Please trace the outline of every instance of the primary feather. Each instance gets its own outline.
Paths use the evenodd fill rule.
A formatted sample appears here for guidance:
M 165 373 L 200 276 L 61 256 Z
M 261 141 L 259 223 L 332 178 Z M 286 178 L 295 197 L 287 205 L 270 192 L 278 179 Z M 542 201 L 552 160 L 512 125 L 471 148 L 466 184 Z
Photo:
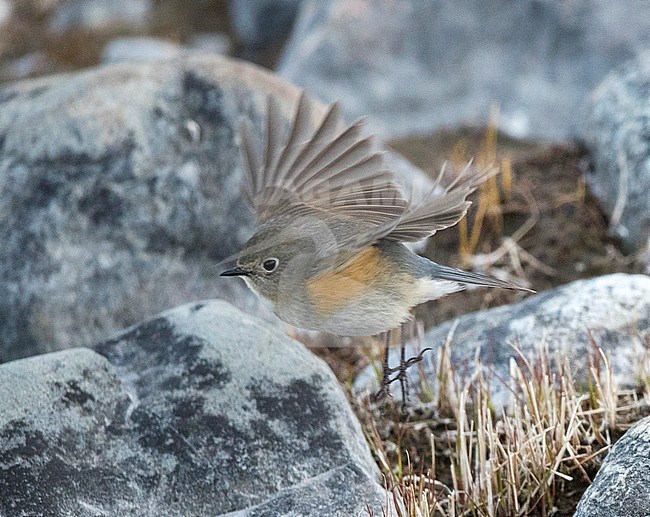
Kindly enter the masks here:
M 358 121 L 346 127 L 343 121 L 338 103 L 331 105 L 315 126 L 312 121 L 316 110 L 315 102 L 303 91 L 287 127 L 280 108 L 272 96 L 268 99 L 266 129 L 263 151 L 252 136 L 250 122 L 246 121 L 241 126 L 241 140 L 247 179 L 247 191 L 260 225 L 287 215 L 306 215 L 318 213 L 321 218 L 349 219 L 351 224 L 357 224 L 359 229 L 352 239 L 346 238 L 340 242 L 348 250 L 363 247 L 383 239 L 406 242 L 418 241 L 433 235 L 436 231 L 452 226 L 462 219 L 470 205 L 466 198 L 493 172 L 489 171 L 477 172 L 470 166 L 447 188 L 442 188 L 442 173 L 437 179 L 430 195 L 418 205 L 410 206 L 386 166 L 382 153 L 377 150 L 371 137 L 362 136 L 362 123 Z

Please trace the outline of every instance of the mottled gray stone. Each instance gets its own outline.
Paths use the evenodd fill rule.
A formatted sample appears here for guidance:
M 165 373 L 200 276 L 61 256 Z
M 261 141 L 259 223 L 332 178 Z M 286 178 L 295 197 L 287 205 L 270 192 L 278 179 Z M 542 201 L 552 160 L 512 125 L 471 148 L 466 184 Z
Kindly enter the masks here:
M 366 507 L 359 502 L 367 501 L 371 509 L 381 508 L 386 499 L 386 492 L 380 485 L 368 482 L 368 475 L 356 465 L 348 464 L 329 471 L 306 482 L 291 488 L 282 490 L 268 501 L 260 505 L 241 511 L 230 513 L 228 517 L 262 517 L 273 516 L 294 517 L 320 516 L 325 517 L 343 517 L 367 515 Z M 349 496 L 356 493 L 356 497 Z
M 615 377 L 623 387 L 636 387 L 642 367 L 639 360 L 645 352 L 645 337 L 650 335 L 650 276 L 641 275 L 614 274 L 590 279 L 576 281 L 558 288 L 528 297 L 519 303 L 463 315 L 456 320 L 457 324 L 450 346 L 452 362 L 462 374 L 473 372 L 476 351 L 480 346 L 480 359 L 490 379 L 494 402 L 500 405 L 506 403 L 510 392 L 503 381 L 509 378 L 509 365 L 511 358 L 518 357 L 512 345 L 516 345 L 527 357 L 532 357 L 542 344 L 546 344 L 552 357 L 557 351 L 569 357 L 576 382 L 583 385 L 588 379 L 587 356 L 595 351 L 589 339 L 591 334 L 596 344 L 609 354 Z M 437 367 L 434 359 L 456 321 L 450 321 L 428 331 L 423 338 L 421 346 L 434 348 L 435 354 L 427 353 L 423 362 L 425 374 L 434 390 Z M 369 367 L 362 372 L 355 382 L 356 389 L 375 389 L 377 381 L 373 368 Z M 410 370 L 411 384 L 418 386 L 421 381 L 416 368 Z M 391 350 L 390 363 L 394 367 L 398 362 L 399 348 Z M 416 354 L 416 348 L 411 344 L 408 357 Z
M 650 417 L 646 417 L 631 427 L 616 444 L 604 462 L 592 484 L 582 496 L 575 514 L 576 517 L 647 517 L 650 513 Z
M 254 66 L 222 57 L 187 54 L 177 59 L 152 63 L 122 63 L 73 74 L 32 80 L 0 88 L 0 243 L 0 361 L 92 343 L 168 308 L 196 299 L 220 297 L 233 301 L 246 310 L 266 314 L 242 283 L 217 277 L 224 268 L 216 263 L 234 255 L 253 231 L 253 216 L 241 195 L 242 167 L 236 132 L 242 117 L 248 116 L 260 133 L 268 94 L 274 94 L 289 118 L 298 96 L 298 89 Z M 401 178 L 430 185 L 417 168 L 400 167 Z
M 650 247 L 650 50 L 638 56 L 610 74 L 592 93 L 584 122 L 585 141 L 593 159 L 593 168 L 587 173 L 586 178 L 591 190 L 600 201 L 609 216 L 612 230 L 631 251 L 646 246 Z
M 405 0 L 308 0 L 301 6 L 293 33 L 286 45 L 278 69 L 280 74 L 326 101 L 340 99 L 349 117 L 368 115 L 372 130 L 385 137 L 428 131 L 444 126 L 485 124 L 493 104 L 500 105 L 500 127 L 511 135 L 539 137 L 556 141 L 576 134 L 576 113 L 583 104 L 588 93 L 611 69 L 650 45 L 650 2 L 639 0 L 623 2 L 594 2 L 587 0 L 564 2 L 529 0 L 474 0 L 469 2 Z
M 233 512 L 243 515 L 358 515 L 368 503 L 379 515 L 385 497 L 378 482 L 379 476 L 360 428 L 337 381 L 325 363 L 279 331 L 219 300 L 184 305 L 129 329 L 93 349 L 75 349 L 12 362 L 0 366 L 0 439 L 0 514 L 160 516 L 211 515 Z

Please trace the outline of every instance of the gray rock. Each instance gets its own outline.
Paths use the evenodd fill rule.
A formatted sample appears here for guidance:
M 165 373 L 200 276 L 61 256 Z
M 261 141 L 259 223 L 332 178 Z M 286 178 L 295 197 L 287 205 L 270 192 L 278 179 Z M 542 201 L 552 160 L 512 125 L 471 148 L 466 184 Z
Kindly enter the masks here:
M 610 74 L 592 93 L 584 123 L 585 140 L 593 158 L 593 168 L 586 176 L 590 189 L 601 202 L 610 218 L 612 230 L 631 251 L 647 245 L 650 250 L 650 160 L 650 51 L 641 54 Z
M 0 416 L 0 515 L 214 515 L 235 511 L 242 515 L 358 515 L 368 503 L 379 515 L 385 496 L 377 482 L 378 472 L 357 421 L 329 367 L 302 346 L 261 321 L 243 313 L 224 302 L 210 301 L 185 305 L 136 326 L 90 350 L 78 348 L 0 365 L 0 382 L 3 392 Z
M 190 36 L 188 42 L 188 46 L 194 50 L 222 55 L 227 55 L 231 53 L 232 49 L 232 42 L 228 35 L 224 33 L 214 32 L 216 33 L 198 33 Z
M 557 141 L 575 134 L 576 111 L 581 107 L 589 91 L 615 66 L 650 44 L 650 3 L 644 0 L 624 2 L 591 2 L 587 0 L 564 2 L 477 0 L 466 2 L 405 0 L 400 2 L 389 0 L 308 0 L 303 4 L 279 65 L 279 73 L 327 102 L 340 98 L 349 117 L 368 115 L 372 130 L 385 137 L 430 131 L 442 126 L 473 125 L 486 123 L 492 104 L 500 105 L 500 128 L 514 136 L 540 137 Z
M 185 54 L 180 59 L 150 63 L 124 63 L 70 75 L 43 78 L 0 88 L 0 243 L 0 361 L 96 342 L 123 328 L 190 300 L 219 297 L 231 300 L 246 310 L 268 315 L 242 283 L 217 277 L 224 268 L 217 263 L 234 255 L 253 231 L 253 216 L 241 196 L 242 168 L 236 133 L 242 116 L 248 116 L 260 129 L 268 94 L 276 96 L 289 117 L 299 91 L 270 73 L 247 64 L 213 56 Z M 412 167 L 400 176 L 425 177 Z
M 11 0 L 0 0 L 0 25 L 4 24 L 10 21 L 12 15 L 13 9 L 13 5 Z
M 462 372 L 471 373 L 474 367 L 474 358 L 480 346 L 480 360 L 486 367 L 495 404 L 502 405 L 507 403 L 510 392 L 504 382 L 509 376 L 509 365 L 511 357 L 518 357 L 511 345 L 516 345 L 527 357 L 531 357 L 545 342 L 552 357 L 558 351 L 570 358 L 576 383 L 587 382 L 587 358 L 593 347 L 590 341 L 590 333 L 596 344 L 611 356 L 611 363 L 615 377 L 622 387 L 637 387 L 642 365 L 638 361 L 645 351 L 644 337 L 650 336 L 650 276 L 640 275 L 613 274 L 586 280 L 576 281 L 555 289 L 531 296 L 516 304 L 472 313 L 459 317 L 450 347 L 452 363 Z M 421 347 L 431 347 L 438 351 L 447 338 L 455 322 L 450 321 L 428 331 L 422 341 Z M 354 385 L 358 390 L 377 389 L 377 380 L 373 368 L 367 367 L 356 380 Z M 434 358 L 436 354 L 428 353 L 423 362 L 425 375 L 430 381 L 434 390 L 437 367 Z M 410 378 L 412 385 L 419 386 L 418 368 L 411 368 Z M 398 363 L 399 348 L 391 350 L 390 363 L 394 366 Z M 411 344 L 408 353 L 409 358 L 418 352 Z
M 182 51 L 182 47 L 178 44 L 174 42 L 158 38 L 140 37 L 124 37 L 115 39 L 110 41 L 103 47 L 101 59 L 103 63 L 114 63 L 128 61 L 144 61 L 164 59 L 169 59 L 178 56 Z
M 359 504 L 367 501 L 369 508 L 381 508 L 383 503 L 385 507 L 386 491 L 379 484 L 369 482 L 367 473 L 355 465 L 348 464 L 327 472 L 295 487 L 282 490 L 268 501 L 260 505 L 241 511 L 230 513 L 229 517 L 254 517 L 281 516 L 286 517 L 329 516 L 340 517 L 359 516 L 368 514 L 365 504 Z M 356 497 L 349 496 L 356 493 Z M 383 515 L 380 510 L 379 515 Z
M 299 7 L 303 0 L 230 0 L 229 12 L 234 31 L 237 36 L 246 47 L 254 49 L 274 44 L 287 37 L 291 29 Z
M 648 517 L 650 510 L 650 492 L 648 488 L 650 484 L 650 417 L 646 417 L 631 427 L 616 444 L 606 459 L 593 482 L 583 495 L 578 506 L 575 517 Z
M 64 0 L 56 9 L 52 15 L 49 25 L 52 32 L 64 32 L 69 30 L 80 29 L 93 30 L 111 28 L 118 26 L 126 26 L 137 29 L 142 29 L 147 27 L 150 21 L 152 12 L 152 0 Z

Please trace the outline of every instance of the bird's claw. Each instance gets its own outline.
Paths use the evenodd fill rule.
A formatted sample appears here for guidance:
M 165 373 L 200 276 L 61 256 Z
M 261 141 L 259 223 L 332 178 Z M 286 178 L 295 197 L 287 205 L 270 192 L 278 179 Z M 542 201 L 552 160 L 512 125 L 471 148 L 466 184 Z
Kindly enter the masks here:
M 388 365 L 388 343 L 386 346 L 383 363 L 381 386 L 379 390 L 375 395 L 375 400 L 380 401 L 388 397 L 392 397 L 390 390 L 390 385 L 394 382 L 399 381 L 400 383 L 402 398 L 402 410 L 404 411 L 408 400 L 409 390 L 407 371 L 410 367 L 422 361 L 424 357 L 425 352 L 434 350 L 428 347 L 420 351 L 418 355 L 405 360 L 405 343 L 402 344 L 399 366 L 391 368 Z M 390 378 L 393 373 L 398 373 L 394 377 Z

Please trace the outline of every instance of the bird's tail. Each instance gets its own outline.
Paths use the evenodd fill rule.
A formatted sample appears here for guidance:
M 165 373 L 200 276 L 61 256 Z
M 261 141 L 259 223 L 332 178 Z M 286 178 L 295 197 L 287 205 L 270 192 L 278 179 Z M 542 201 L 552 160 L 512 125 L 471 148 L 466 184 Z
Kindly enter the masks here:
M 486 287 L 492 287 L 526 291 L 534 293 L 535 291 L 515 284 L 507 281 L 501 280 L 485 275 L 477 273 L 469 272 L 463 270 L 445 266 L 434 263 L 431 273 L 431 278 L 435 279 L 452 281 L 461 283 Z

